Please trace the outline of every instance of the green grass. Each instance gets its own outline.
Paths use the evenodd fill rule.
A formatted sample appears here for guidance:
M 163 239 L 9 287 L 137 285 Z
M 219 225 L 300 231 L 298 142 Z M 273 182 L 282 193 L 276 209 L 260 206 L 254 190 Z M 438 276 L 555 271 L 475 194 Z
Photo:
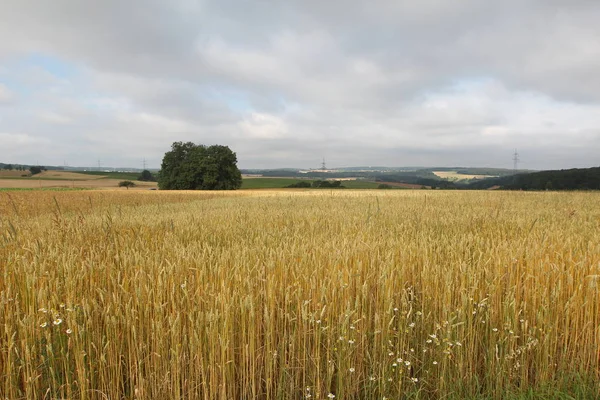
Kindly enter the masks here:
M 243 179 L 242 185 L 242 189 L 284 188 L 285 187 L 298 182 L 309 182 L 311 183 L 315 180 L 309 180 L 293 178 L 252 178 L 248 179 Z M 343 181 L 342 184 L 345 188 L 354 189 L 376 189 L 379 185 L 379 183 L 367 181 L 357 180 L 355 181 Z
M 251 189 L 274 188 L 282 188 L 289 185 L 296 183 L 303 180 L 291 178 L 251 178 L 249 179 L 243 179 L 242 184 L 242 189 Z M 309 182 L 313 181 L 307 180 Z
M 74 172 L 82 174 L 98 176 L 103 176 L 107 179 L 112 179 L 133 180 L 137 180 L 141 173 L 135 172 L 115 172 L 93 171 L 68 171 L 70 172 Z

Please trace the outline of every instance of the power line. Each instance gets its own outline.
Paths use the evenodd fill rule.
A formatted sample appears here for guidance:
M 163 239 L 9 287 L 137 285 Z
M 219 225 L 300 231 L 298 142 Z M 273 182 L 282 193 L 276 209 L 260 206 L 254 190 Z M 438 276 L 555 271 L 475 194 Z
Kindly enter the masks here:
M 520 160 L 519 155 L 517 149 L 515 149 L 512 160 L 513 160 L 513 167 L 515 172 L 516 172 L 518 168 L 518 164 Z

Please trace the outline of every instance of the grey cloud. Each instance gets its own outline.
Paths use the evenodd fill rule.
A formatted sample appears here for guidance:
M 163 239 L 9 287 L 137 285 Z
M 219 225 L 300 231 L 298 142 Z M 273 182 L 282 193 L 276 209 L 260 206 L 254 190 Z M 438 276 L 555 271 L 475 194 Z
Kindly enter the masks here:
M 11 90 L 8 89 L 8 87 L 0 82 L 0 105 L 4 104 L 8 104 L 12 102 L 14 98 L 14 95 Z
M 0 3 L 0 36 L 12 39 L 0 42 L 0 59 L 5 66 L 0 72 L 0 79 L 18 80 L 31 91 L 10 115 L 0 110 L 0 132 L 16 132 L 53 139 L 57 158 L 82 153 L 129 163 L 146 156 L 157 162 L 173 140 L 186 140 L 229 144 L 237 151 L 242 167 L 314 164 L 324 155 L 337 165 L 385 163 L 389 165 L 424 164 L 505 164 L 514 146 L 532 152 L 530 168 L 566 167 L 572 164 L 598 162 L 593 150 L 599 150 L 600 68 L 600 3 L 593 1 L 530 0 L 448 2 L 443 0 L 403 1 L 294 0 L 289 2 L 226 0 L 218 1 L 160 0 L 84 2 L 72 0 L 45 2 L 26 0 Z M 78 76 L 56 77 L 39 67 L 15 68 L 9 62 L 31 53 L 45 53 L 76 67 Z

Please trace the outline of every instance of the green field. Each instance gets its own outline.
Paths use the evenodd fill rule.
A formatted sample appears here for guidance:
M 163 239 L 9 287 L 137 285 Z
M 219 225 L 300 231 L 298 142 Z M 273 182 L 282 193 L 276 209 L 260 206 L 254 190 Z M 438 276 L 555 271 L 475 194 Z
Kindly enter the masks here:
M 247 179 L 243 179 L 242 189 L 259 189 L 278 188 L 282 188 L 298 182 L 309 182 L 311 183 L 315 180 L 310 180 L 290 178 L 251 178 Z M 354 189 L 376 189 L 379 185 L 379 183 L 367 181 L 356 180 L 354 181 L 343 181 L 342 184 L 345 188 Z
M 133 180 L 137 180 L 141 173 L 135 172 L 115 172 L 93 171 L 72 171 L 82 174 L 98 176 L 101 176 L 107 179 L 112 179 Z

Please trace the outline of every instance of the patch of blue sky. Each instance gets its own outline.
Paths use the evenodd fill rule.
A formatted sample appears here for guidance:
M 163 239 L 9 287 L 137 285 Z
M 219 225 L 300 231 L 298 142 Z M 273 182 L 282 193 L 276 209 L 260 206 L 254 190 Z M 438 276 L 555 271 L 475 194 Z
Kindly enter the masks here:
M 258 111 L 277 112 L 295 111 L 302 108 L 298 103 L 291 102 L 284 96 L 280 94 L 269 92 L 258 95 L 241 90 L 232 86 L 217 84 L 211 84 L 201 88 L 199 92 L 199 96 L 204 99 L 221 104 L 225 105 L 233 112 L 239 114 L 245 114 Z
M 10 61 L 5 64 L 0 72 L 0 81 L 12 91 L 22 95 L 28 95 L 35 91 L 39 90 L 39 81 L 36 81 L 35 70 L 40 70 L 60 81 L 64 81 L 71 80 L 80 74 L 80 68 L 75 65 L 68 62 L 64 61 L 59 58 L 42 53 L 34 52 Z M 33 77 L 30 81 L 28 74 L 33 73 Z
M 34 52 L 35 53 L 30 53 L 21 60 L 20 64 L 24 67 L 36 66 L 41 68 L 53 75 L 59 78 L 67 79 L 77 75 L 79 68 L 75 65 L 62 60 L 61 59 L 47 54 Z
M 248 96 L 242 91 L 223 85 L 211 85 L 202 89 L 199 94 L 202 98 L 219 103 L 224 104 L 232 111 L 241 113 L 250 111 L 253 109 L 252 105 L 248 99 Z

